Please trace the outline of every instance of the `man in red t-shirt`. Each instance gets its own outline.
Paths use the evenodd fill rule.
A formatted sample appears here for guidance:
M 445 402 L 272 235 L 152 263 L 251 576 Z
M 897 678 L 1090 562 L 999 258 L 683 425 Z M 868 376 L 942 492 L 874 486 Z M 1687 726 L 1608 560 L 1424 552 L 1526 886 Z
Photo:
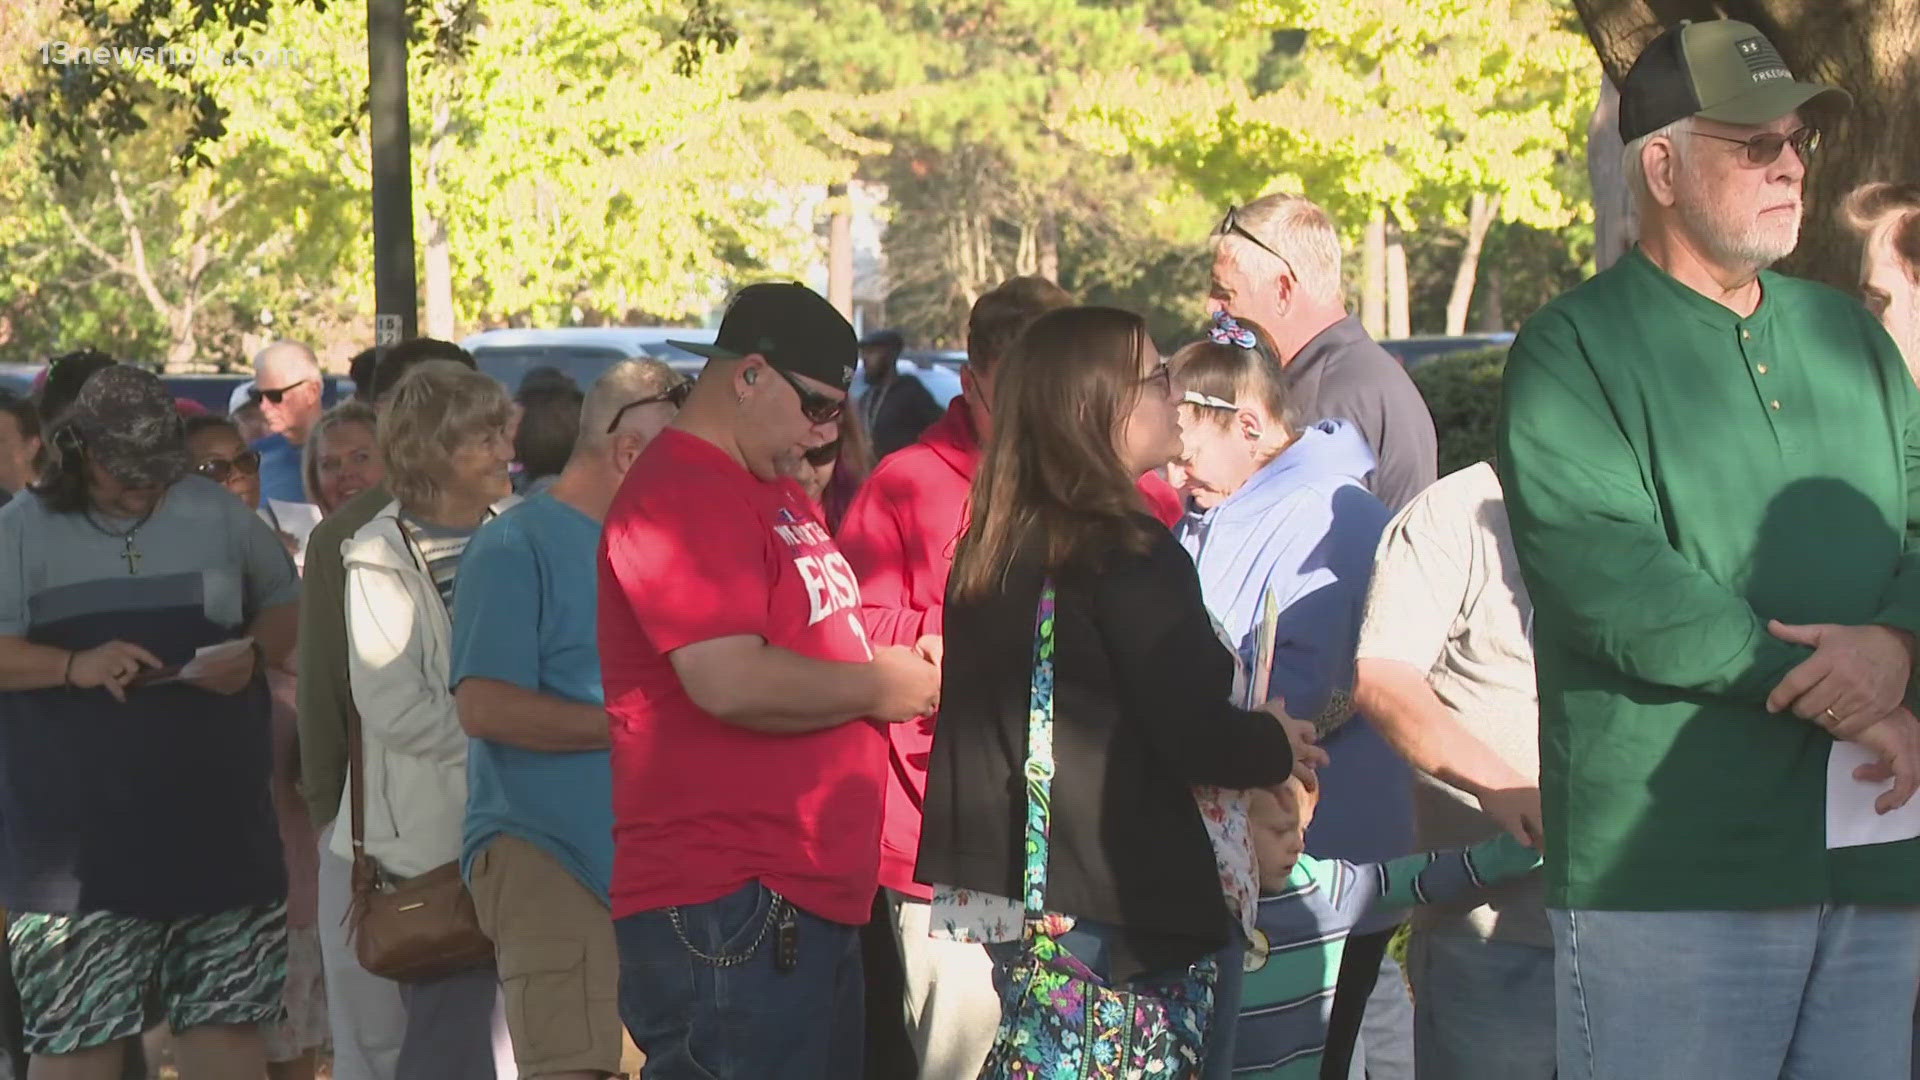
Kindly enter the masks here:
M 638 458 L 607 515 L 601 554 L 599 640 L 612 745 L 616 853 L 611 895 L 622 967 L 621 1016 L 648 1059 L 649 1078 L 858 1078 L 863 1018 L 857 925 L 866 921 L 875 893 L 887 754 L 884 724 L 923 715 L 937 702 L 938 668 L 906 647 L 868 645 L 855 577 L 791 475 L 808 450 L 834 440 L 857 352 L 852 327 L 824 299 L 800 285 L 768 284 L 744 289 L 728 309 L 713 345 L 682 344 L 711 358 L 678 417 Z
M 962 395 L 916 443 L 884 459 L 856 496 L 839 531 L 839 540 L 862 586 L 862 613 L 870 638 L 878 645 L 930 643 L 941 635 L 946 584 L 958 540 L 964 529 L 970 487 L 989 428 L 993 378 L 999 362 L 1028 323 L 1047 311 L 1074 303 L 1064 290 L 1042 277 L 1018 277 L 981 296 L 970 313 Z M 925 1080 L 976 1076 L 991 1045 L 1001 1008 L 983 947 L 929 938 L 930 889 L 914 880 L 934 717 L 889 727 L 890 755 L 880 871 L 904 970 L 906 1026 Z M 1151 473 L 1139 482 L 1147 507 L 1166 524 L 1174 524 L 1182 511 L 1177 493 Z

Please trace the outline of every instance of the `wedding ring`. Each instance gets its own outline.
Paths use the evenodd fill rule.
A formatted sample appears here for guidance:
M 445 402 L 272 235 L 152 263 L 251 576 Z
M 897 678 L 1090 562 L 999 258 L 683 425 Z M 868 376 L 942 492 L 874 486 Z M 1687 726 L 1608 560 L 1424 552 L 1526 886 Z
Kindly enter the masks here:
M 1841 717 L 1836 714 L 1831 707 L 1824 710 L 1824 716 L 1828 718 L 1832 723 L 1837 724 L 1841 723 Z

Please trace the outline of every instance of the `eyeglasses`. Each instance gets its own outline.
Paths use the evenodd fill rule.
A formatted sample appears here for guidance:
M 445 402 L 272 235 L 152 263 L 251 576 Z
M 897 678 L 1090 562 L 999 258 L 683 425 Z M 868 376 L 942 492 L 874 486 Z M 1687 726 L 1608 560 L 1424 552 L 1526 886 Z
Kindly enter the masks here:
M 840 453 L 841 447 L 841 439 L 837 439 L 809 450 L 805 454 L 805 461 L 814 468 L 821 468 L 836 461 Z
M 1765 132 L 1745 139 L 1739 139 L 1698 131 L 1688 131 L 1689 134 L 1743 146 L 1747 162 L 1754 166 L 1766 166 L 1775 162 L 1786 146 L 1791 145 L 1804 164 L 1819 150 L 1822 139 L 1820 131 L 1811 127 L 1803 126 L 1790 133 Z
M 1214 231 L 1215 236 L 1233 235 L 1244 239 L 1277 258 L 1285 265 L 1288 275 L 1298 280 L 1298 275 L 1288 258 L 1237 221 L 1240 207 L 1229 206 L 1223 218 Z
M 772 368 L 791 386 L 800 399 L 801 412 L 814 424 L 836 423 L 840 418 L 845 408 L 845 399 L 836 399 L 809 389 L 791 374 L 777 367 Z
M 606 430 L 607 435 L 614 433 L 629 410 L 647 405 L 665 403 L 680 409 L 690 395 L 693 384 L 689 381 L 681 381 L 662 393 L 635 400 L 624 405 L 615 413 Z
M 216 458 L 201 462 L 195 466 L 194 472 L 218 483 L 225 483 L 235 475 L 254 476 L 258 474 L 261 462 L 261 455 L 255 450 L 246 450 L 230 459 Z
M 264 389 L 256 387 L 249 391 L 249 397 L 256 405 L 263 400 L 278 405 L 282 403 L 285 396 L 289 393 L 313 381 L 309 378 L 287 386 L 273 389 Z
M 1201 407 L 1233 411 L 1238 411 L 1238 406 L 1234 403 L 1215 396 L 1202 394 L 1196 391 L 1188 390 L 1183 393 L 1180 402 Z
M 1167 396 L 1172 396 L 1172 380 L 1170 364 L 1163 358 L 1153 369 L 1150 373 L 1139 380 L 1139 384 L 1150 389 L 1156 389 L 1161 393 Z

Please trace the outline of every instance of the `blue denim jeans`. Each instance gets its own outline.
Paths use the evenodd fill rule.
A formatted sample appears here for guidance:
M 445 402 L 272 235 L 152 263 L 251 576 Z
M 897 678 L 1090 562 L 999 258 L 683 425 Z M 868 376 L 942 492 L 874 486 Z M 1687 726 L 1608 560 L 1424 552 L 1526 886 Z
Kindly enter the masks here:
M 621 971 L 620 1008 L 623 1022 L 646 1058 L 642 1080 L 861 1080 L 864 1015 L 862 972 L 857 928 L 822 919 L 794 907 L 798 950 L 792 970 L 779 971 L 776 961 L 780 898 L 756 881 L 712 902 L 638 913 L 615 921 Z
M 1920 982 L 1920 907 L 1817 906 L 1755 911 L 1549 911 L 1556 941 L 1558 1069 L 1561 1080 L 1643 1080 L 1650 1077 L 1725 1080 L 1910 1080 L 1913 1011 Z
M 1488 941 L 1465 935 L 1416 931 L 1410 944 L 1408 967 L 1414 994 L 1414 1036 L 1419 1080 L 1553 1080 L 1556 1070 L 1554 948 L 1502 941 Z

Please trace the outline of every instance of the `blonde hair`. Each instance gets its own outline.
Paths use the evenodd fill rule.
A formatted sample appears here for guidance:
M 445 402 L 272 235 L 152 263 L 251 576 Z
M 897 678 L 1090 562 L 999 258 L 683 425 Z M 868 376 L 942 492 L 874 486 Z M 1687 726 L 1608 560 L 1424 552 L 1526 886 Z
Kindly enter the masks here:
M 413 367 L 379 403 L 377 433 L 389 491 L 408 509 L 425 509 L 440 498 L 450 457 L 468 438 L 505 429 L 513 416 L 513 405 L 504 388 L 495 380 L 454 361 L 425 361 Z
M 1236 264 L 1256 280 L 1273 279 L 1289 271 L 1307 295 L 1324 302 L 1337 303 L 1343 299 L 1342 254 L 1339 239 L 1329 215 L 1313 201 L 1301 195 L 1274 192 L 1237 209 L 1234 216 L 1237 225 L 1259 239 L 1259 244 L 1231 230 L 1214 237 L 1215 250 L 1230 249 Z
M 1870 182 L 1856 189 L 1846 197 L 1840 210 L 1841 221 L 1863 242 L 1884 223 L 1890 220 L 1897 221 L 1887 238 L 1909 282 L 1920 284 L 1920 183 Z
M 325 413 L 309 435 L 302 452 L 302 482 L 307 501 L 327 512 L 335 508 L 323 506 L 320 498 L 321 490 L 319 479 L 321 447 L 334 428 L 350 424 L 364 424 L 369 430 L 378 434 L 378 416 L 373 406 L 357 401 L 348 401 L 337 406 Z

